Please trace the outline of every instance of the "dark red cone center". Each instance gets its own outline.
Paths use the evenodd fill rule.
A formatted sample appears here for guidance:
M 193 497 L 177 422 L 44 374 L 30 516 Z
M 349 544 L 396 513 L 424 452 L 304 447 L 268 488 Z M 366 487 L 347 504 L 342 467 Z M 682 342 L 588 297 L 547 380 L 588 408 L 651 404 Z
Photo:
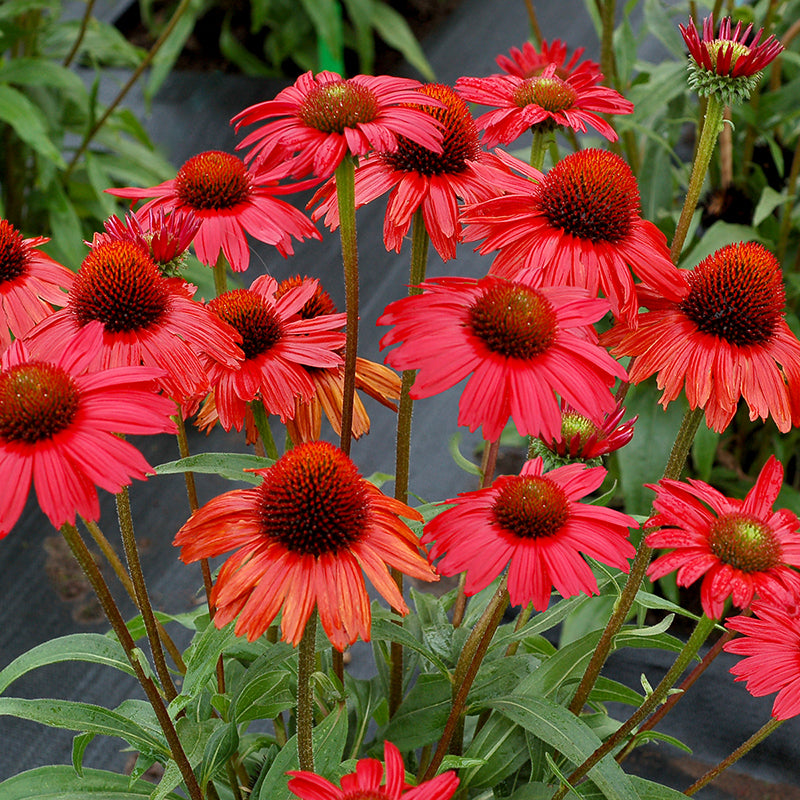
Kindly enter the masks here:
M 175 181 L 175 192 L 182 202 L 197 210 L 214 210 L 229 209 L 248 199 L 251 187 L 251 178 L 242 160 L 233 155 L 218 151 L 209 151 L 197 155 L 188 160 L 177 173 Z
M 550 112 L 558 112 L 572 107 L 577 99 L 577 92 L 568 83 L 554 75 L 547 77 L 530 77 L 517 87 L 513 94 L 513 98 L 516 105 L 522 108 L 529 105 L 536 105 Z
M 0 219 L 0 284 L 8 281 L 12 281 L 25 274 L 30 256 L 30 249 L 21 235 L 11 223 L 4 219 Z
M 372 121 L 378 115 L 378 102 L 373 92 L 366 87 L 355 82 L 343 80 L 314 87 L 304 99 L 298 112 L 299 117 L 306 125 L 326 133 L 343 133 L 346 128 L 355 128 L 358 124 Z
M 254 358 L 271 349 L 283 336 L 282 324 L 276 311 L 254 292 L 246 289 L 239 289 L 226 292 L 208 303 L 208 307 L 221 319 L 236 329 L 242 337 L 241 347 L 246 359 Z
M 558 533 L 569 518 L 569 501 L 563 489 L 545 476 L 514 476 L 503 480 L 491 510 L 492 517 L 496 524 L 519 538 L 528 539 L 536 539 L 552 536 Z
M 712 526 L 709 536 L 709 545 L 713 553 L 723 562 L 746 573 L 762 572 L 778 565 L 781 560 L 781 546 L 774 534 L 767 525 L 758 520 L 745 515 L 732 513 L 719 518 Z

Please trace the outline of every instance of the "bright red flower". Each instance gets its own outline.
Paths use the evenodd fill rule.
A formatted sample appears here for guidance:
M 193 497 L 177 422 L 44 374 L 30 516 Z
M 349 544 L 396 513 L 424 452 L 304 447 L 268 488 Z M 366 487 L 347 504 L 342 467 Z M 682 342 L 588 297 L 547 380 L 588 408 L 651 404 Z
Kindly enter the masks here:
M 785 297 L 780 264 L 762 245 L 751 242 L 725 246 L 701 262 L 693 271 L 679 270 L 679 289 L 661 298 L 656 296 L 646 302 L 650 310 L 639 314 L 635 330 L 619 324 L 602 338 L 616 356 L 636 356 L 630 371 L 630 381 L 637 384 L 656 372 L 658 387 L 663 390 L 660 402 L 666 407 L 685 389 L 690 408 L 704 408 L 708 426 L 721 433 L 731 421 L 742 396 L 749 406 L 751 419 L 772 417 L 782 433 L 800 423 L 800 344 L 782 317 Z
M 58 358 L 31 358 L 22 340 L 15 341 L 0 359 L 0 489 L 0 538 L 8 533 L 22 513 L 32 482 L 35 486 L 40 507 L 55 527 L 75 522 L 76 514 L 88 520 L 98 520 L 100 513 L 96 486 L 116 494 L 134 478 L 143 479 L 153 471 L 139 451 L 117 434 L 175 433 L 175 426 L 170 417 L 176 409 L 172 401 L 156 394 L 160 371 L 139 366 L 94 370 L 101 338 L 100 326 L 96 323 L 85 328 L 62 349 Z
M 767 603 L 755 602 L 752 606 L 753 616 L 736 616 L 725 621 L 727 627 L 744 635 L 724 644 L 725 651 L 745 657 L 730 669 L 738 681 L 746 681 L 746 688 L 755 698 L 778 692 L 773 705 L 772 716 L 777 719 L 785 720 L 800 714 L 800 617 L 796 606 L 791 608 L 775 606 Z
M 772 34 L 762 42 L 763 28 L 758 31 L 752 41 L 746 42 L 754 26 L 751 22 L 744 30 L 740 20 L 732 31 L 732 20 L 728 17 L 721 21 L 718 34 L 714 35 L 714 21 L 712 15 L 703 20 L 702 37 L 698 31 L 692 18 L 686 28 L 681 24 L 680 29 L 690 54 L 690 86 L 700 94 L 705 95 L 720 92 L 726 105 L 734 101 L 747 99 L 760 80 L 761 70 L 783 51 L 783 45 Z
M 236 490 L 220 495 L 195 512 L 176 535 L 174 543 L 182 548 L 180 557 L 186 563 L 236 550 L 221 567 L 210 600 L 216 611 L 213 622 L 220 628 L 237 617 L 236 632 L 252 641 L 264 633 L 280 611 L 282 638 L 296 646 L 315 607 L 331 644 L 341 651 L 359 637 L 368 642 L 371 623 L 370 604 L 361 570 L 393 608 L 407 614 L 406 605 L 386 565 L 423 580 L 436 580 L 435 574 L 420 554 L 417 537 L 399 517 L 422 520 L 417 511 L 385 495 L 360 476 L 354 464 L 338 447 L 322 441 L 297 445 L 269 468 L 254 471 L 264 479 L 257 488 Z
M 479 149 L 477 128 L 466 104 L 450 87 L 438 84 L 427 84 L 420 89 L 421 93 L 437 99 L 442 103 L 442 108 L 422 108 L 424 112 L 442 123 L 444 130 L 441 154 L 435 153 L 405 137 L 399 137 L 397 151 L 378 153 L 361 162 L 355 172 L 355 200 L 357 208 L 367 204 L 386 192 L 390 191 L 384 223 L 384 242 L 387 249 L 398 252 L 407 235 L 415 212 L 421 208 L 426 229 L 433 245 L 443 260 L 454 259 L 462 229 L 458 217 L 458 199 L 474 203 L 499 194 L 498 184 L 508 171 L 496 157 Z M 311 216 L 316 221 L 325 215 L 325 224 L 335 230 L 339 222 L 335 182 L 328 182 L 308 205 L 324 200 Z
M 738 608 L 747 608 L 756 594 L 763 599 L 777 604 L 800 599 L 800 575 L 793 568 L 800 566 L 800 523 L 794 513 L 785 509 L 773 511 L 773 505 L 780 491 L 783 478 L 783 466 L 772 455 L 761 471 L 755 484 L 743 501 L 726 497 L 703 481 L 689 479 L 688 484 L 665 479 L 650 487 L 657 492 L 653 506 L 657 512 L 645 525 L 662 527 L 647 536 L 646 543 L 651 548 L 670 548 L 672 552 L 661 556 L 652 563 L 647 572 L 655 580 L 677 569 L 677 585 L 688 586 L 702 576 L 701 600 L 705 615 L 719 620 L 728 597 Z
M 45 357 L 58 352 L 63 343 L 89 322 L 98 321 L 103 325 L 102 343 L 95 366 L 102 369 L 143 364 L 164 370 L 162 385 L 169 396 L 181 402 L 208 391 L 208 379 L 201 357 L 233 367 L 241 361 L 242 353 L 236 343 L 236 333 L 213 316 L 203 305 L 192 300 L 193 286 L 178 278 L 166 278 L 140 244 L 118 239 L 102 242 L 94 247 L 81 264 L 65 306 L 35 327 L 26 339 L 36 357 Z
M 425 525 L 422 544 L 435 543 L 430 552 L 430 560 L 438 559 L 437 568 L 442 575 L 453 575 L 466 571 L 465 593 L 470 596 L 484 589 L 508 566 L 508 586 L 511 604 L 526 606 L 531 603 L 538 612 L 547 609 L 553 587 L 565 598 L 581 593 L 590 595 L 599 593 L 596 580 L 583 554 L 628 573 L 635 549 L 628 539 L 629 529 L 640 527 L 633 518 L 609 508 L 576 502 L 600 487 L 607 472 L 603 467 L 586 468 L 583 464 L 566 465 L 544 473 L 542 459 L 535 458 L 524 465 L 519 476 L 501 476 L 487 489 L 464 493 L 445 502 L 457 504 L 435 517 Z
M 280 297 L 275 297 L 277 282 L 271 276 L 260 276 L 248 288 L 229 291 L 211 301 L 207 306 L 216 316 L 239 332 L 245 357 L 243 362 L 230 366 L 219 363 L 207 363 L 208 374 L 214 390 L 216 410 L 223 428 L 241 430 L 245 422 L 247 404 L 257 398 L 261 400 L 267 413 L 280 415 L 282 422 L 293 416 L 297 395 L 307 401 L 313 397 L 316 389 L 305 367 L 335 368 L 343 363 L 339 350 L 345 345 L 345 335 L 341 330 L 345 323 L 345 314 L 331 314 L 304 320 L 298 313 L 317 290 L 317 281 L 309 279 Z
M 590 148 L 565 157 L 544 176 L 518 160 L 505 156 L 504 160 L 524 176 L 516 178 L 516 187 L 507 194 L 466 208 L 462 214 L 465 241 L 485 240 L 478 250 L 483 254 L 498 251 L 490 272 L 511 277 L 522 269 L 543 270 L 545 282 L 586 287 L 595 296 L 601 289 L 609 300 L 613 315 L 634 322 L 639 305 L 630 268 L 649 285 L 666 292 L 675 291 L 681 284 L 679 272 L 671 262 L 665 236 L 651 223 L 641 218 L 638 187 L 630 168 L 618 155 Z
M 565 79 L 557 77 L 555 64 L 549 64 L 539 76 L 525 78 L 509 74 L 492 75 L 484 78 L 462 77 L 457 80 L 455 87 L 463 99 L 494 108 L 476 119 L 479 128 L 484 129 L 483 145 L 490 148 L 500 144 L 510 144 L 529 130 L 543 127 L 548 130 L 561 126 L 585 133 L 589 124 L 608 140 L 615 141 L 618 137 L 611 125 L 598 114 L 629 114 L 633 112 L 633 104 L 611 88 L 597 84 L 594 75 L 588 72 L 575 72 Z
M 447 389 L 471 375 L 461 395 L 458 422 L 473 431 L 482 425 L 484 439 L 497 440 L 510 416 L 521 435 L 556 436 L 562 424 L 556 392 L 588 416 L 599 417 L 616 406 L 610 389 L 616 378 L 625 379 L 624 369 L 597 345 L 591 324 L 603 316 L 608 304 L 590 297 L 584 290 L 565 287 L 540 287 L 530 275 L 521 274 L 516 282 L 490 275 L 478 280 L 470 278 L 441 278 L 423 282 L 423 293 L 389 303 L 377 324 L 396 326 L 381 339 L 381 348 L 403 342 L 386 356 L 386 362 L 397 370 L 419 369 L 410 393 L 413 398 L 429 397 Z
M 638 415 L 620 424 L 625 412 L 625 407 L 620 405 L 599 423 L 578 412 L 562 400 L 561 405 L 561 429 L 558 436 L 550 440 L 539 439 L 546 448 L 562 458 L 570 459 L 591 460 L 615 451 L 631 441 Z
M 346 80 L 332 72 L 324 71 L 314 75 L 310 72 L 301 75 L 293 85 L 279 92 L 275 99 L 254 105 L 237 114 L 232 120 L 237 130 L 242 126 L 271 120 L 245 137 L 237 149 L 253 146 L 245 160 L 272 165 L 286 164 L 294 177 L 304 177 L 312 173 L 321 179 L 329 178 L 347 155 L 362 156 L 373 150 L 391 152 L 397 149 L 399 135 L 435 152 L 441 152 L 441 133 L 436 120 L 420 111 L 419 82 L 404 78 L 359 75 Z
M 556 65 L 555 76 L 564 81 L 576 73 L 588 74 L 596 84 L 601 81 L 603 76 L 596 62 L 589 60 L 579 61 L 585 48 L 577 48 L 567 63 L 567 48 L 565 43 L 557 39 L 550 44 L 545 39 L 542 42 L 540 51 L 530 42 L 525 42 L 521 50 L 513 46 L 508 56 L 498 56 L 495 61 L 504 72 L 523 78 L 539 77 L 550 64 Z
M 293 777 L 288 783 L 289 790 L 302 800 L 401 800 L 450 800 L 458 787 L 459 779 L 451 769 L 417 786 L 408 785 L 405 780 L 405 769 L 401 754 L 393 743 L 384 741 L 385 781 L 384 777 L 384 765 L 376 759 L 359 759 L 354 772 L 341 776 L 340 788 L 321 776 L 307 771 L 293 771 L 286 773 Z
M 151 210 L 140 217 L 132 213 L 128 213 L 123 221 L 114 215 L 104 222 L 105 233 L 95 233 L 90 246 L 95 247 L 100 244 L 116 240 L 127 241 L 141 246 L 152 258 L 166 276 L 177 276 L 184 261 L 182 257 L 191 244 L 200 226 L 200 219 L 196 217 L 165 214 L 162 208 L 157 211 Z
M 36 247 L 50 240 L 43 237 L 24 239 L 12 224 L 4 219 L 0 219 L 0 355 L 8 348 L 13 338 L 21 338 L 38 323 L 54 311 L 50 304 L 61 306 L 66 302 L 66 297 L 74 279 L 73 273 Z
M 106 190 L 111 194 L 136 201 L 142 199 L 148 200 L 136 213 L 140 218 L 152 210 L 198 220 L 200 225 L 193 243 L 201 263 L 214 266 L 222 252 L 234 271 L 245 271 L 249 265 L 250 251 L 246 234 L 274 246 L 283 257 L 293 253 L 292 239 L 321 238 L 320 233 L 302 212 L 275 196 L 300 187 L 279 187 L 280 171 L 249 170 L 239 157 L 218 151 L 208 151 L 192 157 L 180 169 L 175 178 L 149 188 L 130 187 Z

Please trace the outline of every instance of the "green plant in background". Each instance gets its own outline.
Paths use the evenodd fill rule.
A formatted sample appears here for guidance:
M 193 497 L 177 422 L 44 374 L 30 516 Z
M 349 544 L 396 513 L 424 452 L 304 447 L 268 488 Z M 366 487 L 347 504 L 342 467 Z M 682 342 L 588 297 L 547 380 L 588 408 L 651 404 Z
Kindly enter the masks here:
M 47 235 L 54 240 L 47 246 L 52 256 L 76 267 L 85 253 L 81 242 L 102 227 L 102 222 L 120 207 L 103 189 L 134 180 L 148 182 L 168 178 L 171 168 L 156 152 L 139 118 L 118 103 L 154 55 L 129 44 L 114 26 L 103 22 L 93 14 L 94 1 L 87 2 L 83 18 L 67 18 L 60 0 L 8 0 L 0 5 L 0 198 L 0 214 L 29 236 Z M 104 85 L 123 86 L 107 110 L 98 98 Z

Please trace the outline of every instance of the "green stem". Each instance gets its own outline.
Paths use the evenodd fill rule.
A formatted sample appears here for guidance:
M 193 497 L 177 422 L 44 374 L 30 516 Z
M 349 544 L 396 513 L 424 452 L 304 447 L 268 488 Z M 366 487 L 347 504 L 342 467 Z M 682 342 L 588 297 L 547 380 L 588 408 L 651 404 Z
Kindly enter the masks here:
M 168 702 L 172 701 L 178 694 L 167 666 L 158 632 L 157 623 L 149 597 L 134 534 L 128 487 L 122 487 L 116 498 L 117 511 L 122 539 L 137 605 L 142 616 L 158 676 Z
M 216 296 L 219 297 L 227 291 L 227 275 L 228 261 L 221 248 L 218 257 L 213 269 L 213 274 Z
M 179 4 L 166 27 L 111 103 L 84 136 L 83 140 L 76 150 L 64 173 L 63 179 L 65 183 L 94 137 L 142 74 L 150 65 L 154 58 L 171 34 L 180 19 L 189 7 L 193 0 L 182 0 Z
M 634 602 L 649 564 L 652 551 L 645 543 L 647 530 L 645 530 L 625 584 L 569 707 L 574 714 L 579 715 L 592 690 L 611 649 L 614 638 L 623 625 Z M 694 409 L 686 412 L 664 471 L 663 478 L 676 480 L 680 478 L 692 442 L 703 415 L 702 409 Z
M 613 750 L 660 704 L 696 655 L 700 647 L 714 629 L 716 622 L 703 614 L 689 639 L 664 677 L 651 694 L 647 696 L 640 707 L 587 759 L 569 776 L 568 784 L 561 787 L 553 796 L 553 800 L 561 800 L 567 793 L 588 771 Z
M 671 259 L 677 264 L 697 205 L 713 152 L 723 122 L 724 110 L 724 104 L 713 94 L 707 98 L 706 113 L 695 157 L 684 203 L 671 247 Z
M 315 642 L 317 622 L 317 612 L 313 611 L 306 625 L 298 650 L 298 687 L 297 710 L 297 739 L 300 769 L 314 772 L 314 762 L 312 736 L 313 724 L 313 691 L 311 685 L 311 680 L 315 667 Z
M 413 400 L 410 396 L 410 390 L 416 376 L 416 370 L 404 370 L 401 379 L 401 390 L 397 420 L 395 486 L 394 497 L 404 503 L 408 503 L 408 492 L 410 477 L 410 450 L 413 408 Z M 413 215 L 411 258 L 408 297 L 422 294 L 421 284 L 425 278 L 430 240 L 420 208 Z M 398 642 L 392 641 L 390 648 L 391 663 L 389 697 L 389 716 L 393 716 L 402 701 L 403 681 L 403 646 Z M 399 591 L 403 592 L 403 573 L 399 570 L 393 567 L 391 572 Z
M 537 48 L 540 48 L 543 40 L 543 35 L 538 20 L 532 0 L 524 0 L 530 23 L 531 35 Z
M 693 796 L 697 791 L 713 781 L 716 777 L 746 754 L 779 727 L 786 720 L 779 720 L 771 717 L 768 722 L 745 742 L 725 759 L 692 784 L 683 794 Z
M 602 28 L 601 45 L 600 67 L 608 86 L 616 87 L 618 82 L 616 71 L 616 64 L 613 43 L 616 5 L 615 0 L 597 0 L 601 17 Z
M 778 261 L 782 262 L 785 257 L 792 225 L 792 213 L 796 205 L 796 194 L 798 178 L 800 174 L 800 138 L 798 138 L 795 148 L 789 174 L 786 184 L 788 200 L 783 206 L 776 255 Z
M 273 437 L 269 420 L 261 400 L 257 398 L 250 403 L 250 406 L 258 433 L 263 445 L 264 445 L 265 456 L 274 460 L 278 460 L 279 456 L 276 444 Z
M 436 749 L 425 773 L 424 780 L 429 780 L 434 776 L 448 750 L 454 734 L 462 723 L 462 716 L 468 694 L 486 652 L 508 604 L 507 573 L 501 581 L 478 622 L 471 632 L 464 645 L 455 669 L 452 682 L 453 694 L 451 709 Z
M 551 143 L 555 140 L 551 131 L 546 129 L 541 125 L 537 125 L 532 128 L 533 136 L 531 146 L 530 165 L 541 172 L 544 162 L 545 155 Z
M 78 51 L 83 40 L 93 13 L 95 0 L 88 0 L 78 33 L 74 42 L 63 62 L 62 67 L 69 68 Z
M 533 609 L 533 604 L 529 603 L 520 613 L 515 624 L 514 631 L 516 633 L 522 629 L 531 617 Z M 506 657 L 515 655 L 521 642 L 517 640 L 508 645 L 506 652 Z
M 355 375 L 358 346 L 359 290 L 358 256 L 356 226 L 354 181 L 355 165 L 351 157 L 345 157 L 337 168 L 335 175 L 339 216 L 346 303 L 346 326 L 347 336 L 345 350 L 342 414 L 341 448 L 348 456 L 350 452 L 355 386 Z
M 77 530 L 74 526 L 66 524 L 61 527 L 61 532 L 92 587 L 116 636 L 124 650 L 131 666 L 155 713 L 166 739 L 172 756 L 179 768 L 191 800 L 203 800 L 203 795 L 162 698 L 154 682 L 145 672 L 138 656 L 136 646 L 114 599 L 98 567 Z

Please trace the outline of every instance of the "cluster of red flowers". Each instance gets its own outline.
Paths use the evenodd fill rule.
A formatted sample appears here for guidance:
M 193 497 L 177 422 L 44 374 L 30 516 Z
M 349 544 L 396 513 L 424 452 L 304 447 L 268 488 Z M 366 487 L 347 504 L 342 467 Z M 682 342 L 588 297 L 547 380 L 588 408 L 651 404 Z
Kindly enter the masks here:
M 232 553 L 219 572 L 211 598 L 219 627 L 231 622 L 250 639 L 261 636 L 279 615 L 283 638 L 297 645 L 315 607 L 329 640 L 340 650 L 371 632 L 364 573 L 399 613 L 407 609 L 387 567 L 426 579 L 465 572 L 467 595 L 482 590 L 507 569 L 511 603 L 546 609 L 554 587 L 563 597 L 599 591 L 587 557 L 627 572 L 634 549 L 627 536 L 637 521 L 617 511 L 579 501 L 601 487 L 605 469 L 574 462 L 547 471 L 539 457 L 480 490 L 462 494 L 425 526 L 421 542 L 402 519 L 421 521 L 420 513 L 374 488 L 340 449 L 319 440 L 321 412 L 341 428 L 344 319 L 315 280 L 297 277 L 281 284 L 266 275 L 203 304 L 176 269 L 191 244 L 201 262 L 245 271 L 249 264 L 248 234 L 291 255 L 294 240 L 322 237 L 310 219 L 278 196 L 320 183 L 312 219 L 339 224 L 336 167 L 346 158 L 356 159 L 355 206 L 389 193 L 383 235 L 387 249 L 399 250 L 417 211 L 441 259 L 453 259 L 461 241 L 479 242 L 480 253 L 497 253 L 486 276 L 426 279 L 414 294 L 389 304 L 379 319 L 389 367 L 417 371 L 410 397 L 427 398 L 464 382 L 457 421 L 494 443 L 510 421 L 566 460 L 589 461 L 628 443 L 634 432 L 613 392 L 616 383 L 639 383 L 655 373 L 665 406 L 684 390 L 691 409 L 703 408 L 710 428 L 725 430 L 743 397 L 753 419 L 772 417 L 782 432 L 800 423 L 800 345 L 785 323 L 780 265 L 760 244 L 744 243 L 720 249 L 690 271 L 672 263 L 664 234 L 641 216 L 636 178 L 622 158 L 600 148 L 578 150 L 543 173 L 492 146 L 514 142 L 523 132 L 592 127 L 610 142 L 618 136 L 603 115 L 632 113 L 632 105 L 602 83 L 598 66 L 555 42 L 497 59 L 504 74 L 425 86 L 404 79 L 305 74 L 274 99 L 246 109 L 234 119 L 236 126 L 261 125 L 242 140 L 245 158 L 215 151 L 199 154 L 158 187 L 109 190 L 144 206 L 96 235 L 76 275 L 57 264 L 3 219 L 0 224 L 0 471 L 14 478 L 0 486 L 0 535 L 14 526 L 33 481 L 43 511 L 56 526 L 99 517 L 96 485 L 113 492 L 152 471 L 136 448 L 114 434 L 172 432 L 171 414 L 200 412 L 201 425 L 254 431 L 253 403 L 287 424 L 296 447 L 259 474 L 261 485 L 220 495 L 193 514 L 174 539 L 186 562 Z M 759 620 L 731 622 L 736 631 L 777 642 L 776 628 L 792 626 L 774 607 L 800 602 L 800 522 L 788 511 L 772 511 L 782 480 L 782 467 L 771 458 L 745 501 L 730 500 L 701 481 L 659 483 L 647 545 L 672 550 L 650 566 L 654 579 L 676 569 L 682 586 L 701 577 L 705 613 L 719 619 L 728 599 L 743 609 L 757 596 Z M 384 785 L 379 762 L 361 762 L 339 789 L 317 777 L 298 773 L 289 785 L 300 797 L 414 797 L 388 744 Z M 399 395 L 399 378 L 386 367 L 359 360 L 356 385 L 389 407 Z M 738 673 L 763 691 L 765 669 L 782 659 L 737 642 L 730 649 L 752 657 Z M 779 716 L 800 712 L 797 681 L 786 683 L 775 709 Z M 453 781 L 435 779 L 424 796 L 447 800 L 456 789 Z M 370 427 L 362 406 L 357 403 L 352 432 L 358 436 Z M 735 74 L 761 66 L 761 57 L 732 65 L 725 62 Z M 610 312 L 614 325 L 600 337 L 593 326 Z M 493 109 L 473 120 L 465 100 Z M 633 359 L 627 372 L 609 352 Z M 720 37 L 739 45 L 742 37 L 725 29 Z M 710 70 L 705 48 L 691 54 Z

